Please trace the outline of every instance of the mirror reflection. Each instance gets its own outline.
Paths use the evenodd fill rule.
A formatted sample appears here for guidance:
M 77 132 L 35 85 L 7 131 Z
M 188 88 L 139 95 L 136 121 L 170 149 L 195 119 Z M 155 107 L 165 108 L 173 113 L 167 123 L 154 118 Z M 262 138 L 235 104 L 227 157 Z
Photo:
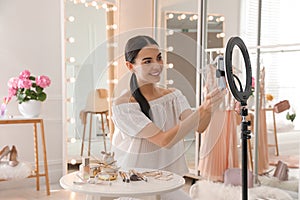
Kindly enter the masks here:
M 108 129 L 108 112 L 107 69 L 107 64 L 106 19 L 107 14 L 106 9 L 107 5 L 103 3 L 95 5 L 65 1 L 66 19 L 65 25 L 66 49 L 66 80 L 67 112 L 67 129 L 68 134 L 67 139 L 67 162 L 71 164 L 76 164 L 81 162 L 81 156 L 94 156 L 99 155 L 102 150 L 106 151 L 109 144 L 106 144 Z

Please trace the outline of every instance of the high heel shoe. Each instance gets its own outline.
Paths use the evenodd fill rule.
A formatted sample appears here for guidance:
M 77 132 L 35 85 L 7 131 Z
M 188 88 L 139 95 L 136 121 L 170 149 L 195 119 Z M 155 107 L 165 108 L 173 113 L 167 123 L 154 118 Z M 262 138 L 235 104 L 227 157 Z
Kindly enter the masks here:
M 10 166 L 15 167 L 17 164 L 18 166 L 19 161 L 18 163 L 17 158 L 18 157 L 16 148 L 13 144 L 11 151 L 10 150 L 9 164 Z
M 9 154 L 10 150 L 8 146 L 6 146 L 2 148 L 0 152 L 0 161 L 1 161 L 3 157 L 7 156 Z

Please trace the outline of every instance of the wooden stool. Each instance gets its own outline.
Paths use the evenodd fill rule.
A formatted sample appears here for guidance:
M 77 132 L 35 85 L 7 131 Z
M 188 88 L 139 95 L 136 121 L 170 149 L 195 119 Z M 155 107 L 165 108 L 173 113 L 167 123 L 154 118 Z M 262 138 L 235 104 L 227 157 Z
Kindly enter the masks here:
M 92 127 L 92 123 L 93 115 L 95 115 L 99 114 L 101 116 L 102 132 L 104 148 L 104 151 L 107 152 L 106 143 L 106 136 L 104 122 L 104 116 L 106 119 L 107 127 L 108 125 L 108 121 L 107 117 L 108 113 L 108 109 L 107 111 L 97 112 L 88 111 L 84 112 L 85 118 L 86 119 L 87 119 L 87 115 L 90 114 L 89 134 L 88 143 L 88 156 L 90 156 L 91 139 Z M 85 120 L 83 131 L 82 141 L 81 150 L 81 156 L 83 156 L 84 142 L 85 138 L 86 126 L 86 122 Z
M 107 119 L 108 113 L 108 100 L 107 102 L 108 93 L 107 89 L 103 89 L 99 88 L 101 89 L 97 89 L 90 92 L 88 97 L 85 109 L 81 111 L 80 116 L 84 124 L 82 140 L 81 151 L 81 156 L 83 156 L 84 143 L 85 137 L 86 128 L 87 120 L 87 115 L 90 114 L 89 134 L 88 143 L 88 156 L 90 156 L 91 137 L 92 129 L 92 123 L 93 115 L 97 115 L 99 114 L 101 116 L 102 132 L 104 147 L 104 151 L 107 152 L 106 145 L 106 138 L 104 122 L 104 117 L 102 116 L 105 116 L 107 124 L 107 126 L 109 125 L 108 118 Z

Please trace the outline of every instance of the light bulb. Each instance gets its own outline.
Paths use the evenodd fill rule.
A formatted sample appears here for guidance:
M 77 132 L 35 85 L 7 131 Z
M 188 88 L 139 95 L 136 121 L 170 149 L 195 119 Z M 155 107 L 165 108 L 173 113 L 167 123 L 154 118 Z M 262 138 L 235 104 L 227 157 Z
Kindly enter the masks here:
M 172 69 L 174 67 L 173 63 L 169 63 L 168 66 L 168 68 Z
M 117 84 L 118 83 L 118 79 L 110 79 L 112 80 L 107 80 L 107 83 L 110 84 L 110 83 Z
M 71 63 L 73 63 L 77 60 L 73 57 L 71 57 L 67 60 Z
M 67 82 L 72 83 L 73 83 L 77 80 L 76 79 L 75 77 L 71 77 L 67 79 Z
M 219 19 L 221 20 L 219 21 L 224 21 L 225 19 L 224 15 L 223 17 L 222 15 Z
M 174 30 L 169 30 L 168 33 L 168 35 L 173 35 L 174 34 Z
M 172 52 L 174 50 L 173 46 L 171 46 L 167 48 L 167 51 Z
M 167 80 L 167 84 L 171 85 L 175 82 L 173 80 Z
M 117 29 L 117 25 L 115 24 L 113 24 L 112 27 L 112 29 Z
M 97 2 L 96 1 L 92 1 L 91 5 L 95 7 L 97 6 Z
M 75 17 L 73 16 L 69 16 L 68 19 L 69 22 L 74 22 L 75 21 Z
M 116 62 L 115 60 L 113 63 L 113 66 L 117 66 L 118 64 L 117 60 Z
M 117 11 L 117 7 L 115 6 L 113 6 L 112 9 L 112 11 Z
M 67 98 L 67 102 L 74 103 L 74 98 L 72 96 L 71 98 Z
M 224 38 L 225 37 L 225 33 L 221 32 L 223 33 L 219 33 L 215 36 L 218 38 Z
M 210 21 L 211 21 L 215 18 L 213 16 L 209 16 L 208 19 Z
M 172 19 L 174 16 L 174 14 L 170 13 L 168 15 L 168 19 Z
M 107 7 L 107 4 L 102 4 L 102 8 L 105 9 L 107 9 L 108 5 Z
M 68 118 L 67 121 L 72 124 L 75 124 L 75 118 Z
M 75 42 L 75 38 L 74 37 L 70 37 L 66 40 L 70 43 L 74 43 Z
M 76 141 L 76 138 L 71 138 L 70 142 L 73 143 L 77 142 Z
M 71 164 L 74 165 L 77 163 L 76 159 L 71 159 Z

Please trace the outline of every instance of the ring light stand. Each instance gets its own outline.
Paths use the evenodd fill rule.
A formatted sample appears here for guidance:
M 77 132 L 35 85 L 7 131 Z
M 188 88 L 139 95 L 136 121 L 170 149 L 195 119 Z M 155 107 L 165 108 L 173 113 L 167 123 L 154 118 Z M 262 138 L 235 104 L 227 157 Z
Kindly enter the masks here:
M 248 114 L 248 110 L 246 107 L 248 98 L 251 95 L 252 77 L 251 65 L 249 55 L 246 47 L 243 41 L 238 37 L 232 37 L 228 42 L 226 47 L 225 58 L 225 72 L 230 91 L 236 100 L 240 102 L 242 107 L 240 114 L 242 118 L 241 127 L 242 151 L 242 200 L 248 200 L 248 190 L 247 183 L 248 185 L 247 154 L 247 139 L 251 139 L 250 133 L 252 132 L 247 128 L 251 123 L 246 121 L 246 117 Z M 235 46 L 239 47 L 242 53 L 244 59 L 246 71 L 246 84 L 243 89 L 241 82 L 235 74 L 233 74 L 232 67 L 232 53 Z M 239 89 L 236 84 L 235 79 L 239 84 Z

